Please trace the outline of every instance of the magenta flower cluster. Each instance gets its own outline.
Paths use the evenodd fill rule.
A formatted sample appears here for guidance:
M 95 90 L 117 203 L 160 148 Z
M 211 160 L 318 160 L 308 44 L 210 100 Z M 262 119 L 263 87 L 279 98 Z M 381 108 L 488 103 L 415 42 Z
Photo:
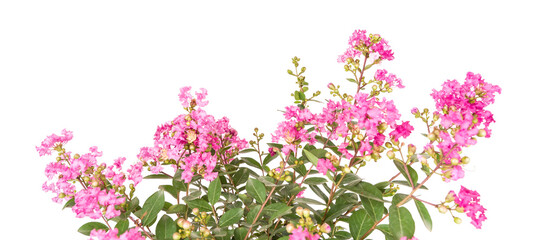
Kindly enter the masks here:
M 454 191 L 449 191 L 454 197 L 454 201 L 459 207 L 463 208 L 467 216 L 471 218 L 471 223 L 478 229 L 480 229 L 483 221 L 487 219 L 485 215 L 485 208 L 479 203 L 480 201 L 479 197 L 481 197 L 477 191 L 470 190 L 462 186 L 457 196 Z
M 320 238 L 319 234 L 311 234 L 307 229 L 300 226 L 297 227 L 299 228 L 294 228 L 292 231 L 291 235 L 289 236 L 289 240 L 319 240 Z
M 365 56 L 374 60 L 374 61 L 381 60 L 394 60 L 394 54 L 389 45 L 387 41 L 381 38 L 379 34 L 371 35 L 367 36 L 366 30 L 356 30 L 352 35 L 349 40 L 348 44 L 349 46 L 343 55 L 340 55 L 337 62 L 344 63 L 349 59 L 359 58 L 361 56 Z
M 138 228 L 133 228 L 128 230 L 119 236 L 118 235 L 118 228 L 117 230 L 116 228 L 109 231 L 105 231 L 101 229 L 97 230 L 92 230 L 90 234 L 90 239 L 88 240 L 145 240 L 145 237 L 141 235 Z
M 154 138 L 154 146 L 141 148 L 138 157 L 144 165 L 148 166 L 153 173 L 160 173 L 163 169 L 162 164 L 170 164 L 175 169 L 179 168 L 183 169 L 182 178 L 186 183 L 190 182 L 194 175 L 200 175 L 206 180 L 211 181 L 215 179 L 218 173 L 213 170 L 218 162 L 225 164 L 229 163 L 236 154 L 241 150 L 247 147 L 247 142 L 243 139 L 239 138 L 236 130 L 230 127 L 228 118 L 224 118 L 217 120 L 211 115 L 207 114 L 202 108 L 209 103 L 205 100 L 207 92 L 204 88 L 195 93 L 195 98 L 190 92 L 191 87 L 182 87 L 179 98 L 183 106 L 188 112 L 188 114 L 181 114 L 171 121 L 165 123 L 157 128 Z

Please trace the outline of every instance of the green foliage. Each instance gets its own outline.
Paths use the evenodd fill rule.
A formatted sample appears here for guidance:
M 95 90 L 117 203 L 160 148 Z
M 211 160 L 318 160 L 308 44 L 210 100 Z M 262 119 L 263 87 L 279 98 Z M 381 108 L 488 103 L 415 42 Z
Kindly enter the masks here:
M 149 226 L 153 224 L 157 217 L 157 214 L 161 211 L 165 203 L 164 192 L 163 190 L 159 190 L 149 197 L 145 202 L 141 210 L 142 211 L 141 216 L 141 222 L 143 226 Z
M 101 229 L 106 230 L 110 229 L 104 224 L 99 222 L 90 222 L 86 223 L 79 228 L 78 231 L 79 232 L 84 235 L 89 236 L 92 230 L 97 230 Z

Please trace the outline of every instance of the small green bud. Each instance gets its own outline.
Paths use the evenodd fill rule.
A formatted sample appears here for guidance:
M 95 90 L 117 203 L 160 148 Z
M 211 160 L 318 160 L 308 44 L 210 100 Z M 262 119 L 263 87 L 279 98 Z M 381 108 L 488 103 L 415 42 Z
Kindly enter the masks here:
M 330 159 L 332 156 L 332 154 L 328 152 L 326 152 L 325 157 L 326 159 Z
M 437 135 L 434 133 L 430 133 L 428 136 L 429 140 L 431 141 L 435 141 L 437 139 Z
M 175 240 L 180 240 L 181 238 L 181 234 L 177 232 L 173 233 L 172 239 Z
M 462 207 L 456 207 L 456 209 L 455 210 L 459 213 L 464 213 L 464 208 Z
M 461 159 L 461 163 L 466 164 L 468 164 L 470 162 L 470 158 L 466 156 L 465 156 Z
M 487 133 L 485 129 L 480 129 L 478 132 L 477 136 L 480 137 L 484 137 L 488 134 Z
M 303 216 L 307 218 L 310 216 L 310 210 L 308 209 L 303 209 Z
M 457 224 L 461 224 L 462 223 L 462 219 L 458 217 L 454 217 L 454 222 Z
M 285 179 L 286 182 L 291 182 L 292 181 L 292 177 L 290 176 L 286 176 Z
M 296 227 L 292 224 L 290 223 L 286 225 L 286 229 L 288 233 L 292 233 L 292 232 L 295 228 Z
M 452 158 L 451 160 L 451 164 L 454 166 L 458 165 L 459 164 L 459 160 L 456 158 Z
M 296 214 L 301 217 L 302 215 L 303 217 L 303 210 L 305 210 L 301 207 L 297 207 L 296 210 Z
M 346 175 L 347 174 L 351 172 L 351 169 L 347 166 L 346 165 L 343 169 L 343 171 Z
M 197 216 L 199 213 L 199 209 L 198 208 L 194 208 L 192 211 L 193 214 Z

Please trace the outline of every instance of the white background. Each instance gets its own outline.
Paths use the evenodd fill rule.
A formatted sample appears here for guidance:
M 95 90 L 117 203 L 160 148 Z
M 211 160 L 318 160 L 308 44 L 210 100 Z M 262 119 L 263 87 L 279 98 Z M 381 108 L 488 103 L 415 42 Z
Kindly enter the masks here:
M 76 231 L 86 220 L 76 219 L 73 213 L 50 201 L 51 195 L 40 191 L 45 178 L 43 170 L 50 158 L 40 158 L 34 149 L 46 136 L 66 128 L 74 132 L 74 139 L 68 146 L 73 152 L 85 152 L 94 145 L 104 152 L 104 162 L 123 155 L 134 162 L 140 147 L 151 145 L 156 126 L 182 113 L 177 96 L 180 86 L 207 87 L 210 103 L 206 110 L 217 117 L 227 116 L 243 136 L 250 138 L 252 129 L 257 126 L 269 136 L 282 117 L 278 110 L 291 103 L 290 93 L 295 87 L 295 80 L 286 74 L 292 56 L 299 56 L 312 90 L 319 89 L 327 93 L 326 84 L 332 81 L 347 87 L 346 74 L 335 59 L 346 49 L 348 37 L 356 29 L 366 29 L 387 39 L 394 50 L 396 59 L 380 65 L 403 79 L 405 88 L 391 94 L 406 120 L 415 121 L 409 112 L 412 107 L 434 107 L 429 92 L 447 79 L 463 80 L 467 71 L 479 72 L 489 82 L 500 85 L 503 91 L 491 108 L 496 120 L 492 137 L 465 151 L 472 159 L 465 178 L 456 183 L 446 184 L 435 178 L 429 182 L 434 194 L 421 195 L 429 201 L 439 202 L 450 189 L 457 190 L 463 185 L 479 191 L 488 219 L 481 230 L 476 230 L 465 216 L 461 225 L 455 225 L 450 217 L 431 210 L 434 223 L 433 232 L 429 232 L 418 221 L 416 235 L 421 239 L 498 239 L 527 238 L 539 233 L 539 185 L 536 180 L 541 168 L 539 149 L 540 95 L 541 37 L 539 24 L 542 20 L 536 6 L 529 1 L 504 2 L 494 1 L 452 1 L 448 4 L 429 1 L 393 1 L 317 3 L 311 2 L 275 1 L 271 3 L 199 1 L 196 5 L 174 1 L 7 1 L 1 1 L 0 6 L 0 131 L 1 168 L 0 228 L 3 239 L 87 239 Z M 389 178 L 388 174 L 374 181 Z

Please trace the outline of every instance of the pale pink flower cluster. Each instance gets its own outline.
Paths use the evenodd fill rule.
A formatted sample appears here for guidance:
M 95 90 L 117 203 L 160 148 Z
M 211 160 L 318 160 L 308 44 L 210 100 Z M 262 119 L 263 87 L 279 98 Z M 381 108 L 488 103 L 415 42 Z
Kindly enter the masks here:
M 154 173 L 160 173 L 163 169 L 162 164 L 167 160 L 171 160 L 177 163 L 172 165 L 175 169 L 179 167 L 184 170 L 182 174 L 182 179 L 189 183 L 194 175 L 201 175 L 207 180 L 212 181 L 217 175 L 214 169 L 218 161 L 225 164 L 230 162 L 237 153 L 248 146 L 246 141 L 238 137 L 237 131 L 229 126 L 229 120 L 225 117 L 216 121 L 212 115 L 207 114 L 201 107 L 205 106 L 209 103 L 205 99 L 207 92 L 204 88 L 199 92 L 195 93 L 195 99 L 190 92 L 191 87 L 182 87 L 179 96 L 182 105 L 188 110 L 189 114 L 181 114 L 172 121 L 170 121 L 158 127 L 154 137 L 154 146 L 141 148 L 138 158 L 146 165 L 150 165 L 150 170 Z
M 439 137 L 443 140 L 437 145 L 447 157 L 444 161 L 449 165 L 452 158 L 461 159 L 460 153 L 462 148 L 477 144 L 477 142 L 474 137 L 483 131 L 486 138 L 490 137 L 491 133 L 489 126 L 494 121 L 493 114 L 484 108 L 493 103 L 496 93 L 501 93 L 501 87 L 486 82 L 482 79 L 480 74 L 475 74 L 469 71 L 465 80 L 465 83 L 461 84 L 457 80 L 446 81 L 440 91 L 433 90 L 432 96 L 436 103 L 438 112 L 434 113 L 440 116 L 440 123 L 442 127 L 449 131 L 440 131 Z M 464 174 L 461 166 L 454 166 L 452 173 L 452 180 L 456 180 L 462 178 Z
M 319 240 L 320 238 L 321 237 L 317 234 L 311 234 L 307 229 L 300 226 L 297 228 L 293 229 L 291 235 L 289 236 L 289 240 Z
M 454 201 L 458 206 L 463 208 L 467 216 L 471 218 L 471 223 L 478 229 L 480 229 L 483 221 L 487 219 L 485 215 L 485 208 L 479 203 L 480 201 L 479 197 L 481 197 L 477 191 L 469 190 L 462 185 L 458 195 L 456 195 L 454 191 L 450 191 L 454 197 Z
M 106 231 L 102 229 L 96 230 L 95 229 L 91 231 L 89 240 L 145 240 L 145 237 L 141 235 L 138 228 L 132 228 L 128 230 L 119 236 L 118 235 L 118 230 L 119 229 L 115 228 L 109 231 Z
M 402 84 L 402 80 L 399 78 L 394 74 L 390 73 L 388 74 L 387 70 L 383 69 L 378 69 L 375 74 L 374 79 L 375 77 L 375 80 L 384 82 L 388 84 L 389 84 L 390 88 L 393 87 L 404 88 L 404 85 Z
M 102 152 L 98 151 L 97 147 L 91 147 L 88 153 L 80 155 L 65 151 L 64 146 L 73 136 L 72 132 L 64 130 L 62 132 L 63 136 L 58 136 L 54 134 L 47 137 L 37 149 L 40 155 L 49 155 L 53 149 L 59 152 L 57 161 L 47 164 L 45 171 L 47 181 L 43 184 L 42 189 L 46 192 L 52 192 L 56 194 L 52 201 L 59 203 L 75 198 L 72 210 L 79 217 L 89 217 L 95 219 L 100 218 L 104 212 L 106 218 L 112 218 L 120 215 L 119 205 L 125 202 L 125 198 L 119 193 L 112 189 L 115 186 L 122 187 L 126 179 L 126 174 L 122 172 L 122 168 L 125 158 L 119 158 L 115 160 L 113 165 L 108 166 L 104 163 L 98 164 L 97 158 L 102 156 Z M 133 171 L 127 175 L 129 179 L 136 175 L 141 175 L 141 171 Z M 99 176 L 105 177 L 107 184 Z M 78 188 L 76 183 L 81 184 Z M 134 184 L 139 183 L 134 180 Z
M 359 50 L 363 48 L 368 49 L 368 53 L 372 59 L 389 60 L 394 60 L 394 54 L 390 47 L 385 39 L 381 39 L 377 42 L 372 41 L 371 37 L 366 34 L 366 30 L 355 30 L 349 40 L 349 46 L 343 55 L 338 56 L 338 62 L 342 63 L 346 62 L 348 58 L 352 59 L 359 58 L 363 53 Z M 380 38 L 380 35 L 374 33 L 373 38 Z
M 51 150 L 58 144 L 65 144 L 73 138 L 73 134 L 72 131 L 67 131 L 69 130 L 63 129 L 61 135 L 60 136 L 53 134 L 49 136 L 45 139 L 42 142 L 40 146 L 36 146 L 36 150 L 37 150 L 40 156 L 49 155 L 51 154 Z

